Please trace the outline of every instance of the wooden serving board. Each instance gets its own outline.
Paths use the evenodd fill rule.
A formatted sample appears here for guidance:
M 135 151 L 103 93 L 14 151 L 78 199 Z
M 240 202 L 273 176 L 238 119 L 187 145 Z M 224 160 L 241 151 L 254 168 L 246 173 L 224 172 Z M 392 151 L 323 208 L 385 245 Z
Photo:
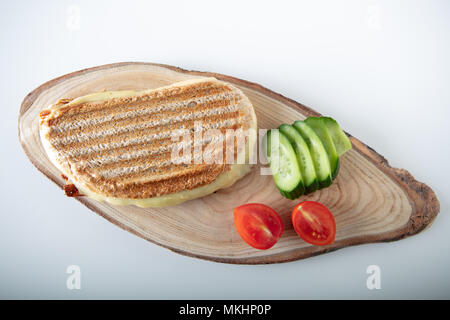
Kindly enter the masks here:
M 77 198 L 81 203 L 116 225 L 145 239 L 179 253 L 199 258 L 228 263 L 253 264 L 285 262 L 312 256 L 352 245 L 374 242 L 397 240 L 417 233 L 431 223 L 439 211 L 439 203 L 433 191 L 426 185 L 417 181 L 404 169 L 391 168 L 385 159 L 356 138 L 350 137 L 354 148 L 341 157 L 341 167 L 339 175 L 331 187 L 293 201 L 285 199 L 279 194 L 270 176 L 260 174 L 260 165 L 255 165 L 250 173 L 231 187 L 219 191 L 214 194 L 176 206 L 144 209 L 133 206 L 114 206 L 84 197 Z M 240 87 L 253 103 L 257 115 L 259 128 L 274 128 L 283 123 L 291 123 L 295 120 L 320 114 L 313 110 L 256 84 L 221 74 L 191 71 L 164 65 L 131 62 L 105 65 L 71 73 L 45 83 L 26 96 L 21 106 L 19 118 L 19 138 L 25 152 L 33 164 L 43 173 L 62 188 L 65 182 L 56 168 L 51 164 L 41 144 L 38 129 L 38 115 L 41 110 L 61 98 L 72 98 L 103 90 L 148 89 L 199 76 L 212 76 Z M 285 224 L 285 233 L 273 248 L 263 251 L 252 248 L 241 240 L 235 229 L 233 221 L 233 208 L 252 201 L 267 204 L 280 213 Z M 333 212 L 337 222 L 336 240 L 334 244 L 322 247 L 309 245 L 296 235 L 290 220 L 290 213 L 294 205 L 302 200 L 312 200 L 321 202 Z M 62 191 L 54 197 L 65 195 Z

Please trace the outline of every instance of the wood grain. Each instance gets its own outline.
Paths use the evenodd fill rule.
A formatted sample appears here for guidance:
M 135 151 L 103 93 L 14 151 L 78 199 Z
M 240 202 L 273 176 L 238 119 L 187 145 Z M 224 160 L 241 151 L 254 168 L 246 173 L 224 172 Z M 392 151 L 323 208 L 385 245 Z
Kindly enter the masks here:
M 76 199 L 112 223 L 145 239 L 179 253 L 199 258 L 227 263 L 254 264 L 284 262 L 305 258 L 352 245 L 374 242 L 397 240 L 418 233 L 431 223 L 439 211 L 439 203 L 431 188 L 417 181 L 404 169 L 391 168 L 384 158 L 356 138 L 350 137 L 354 148 L 342 157 L 340 174 L 331 187 L 298 199 L 319 201 L 329 207 L 336 217 L 337 231 L 335 244 L 323 247 L 311 246 L 300 239 L 293 230 L 289 213 L 296 202 L 281 197 L 272 181 L 272 177 L 260 175 L 260 166 L 256 165 L 248 175 L 229 188 L 221 190 L 214 194 L 176 206 L 161 208 L 144 209 L 132 206 L 113 206 L 83 197 Z M 65 182 L 58 171 L 47 158 L 40 141 L 38 130 L 38 113 L 45 107 L 61 98 L 72 98 L 82 95 L 103 90 L 147 89 L 198 76 L 212 76 L 232 83 L 242 89 L 253 103 L 258 119 L 258 128 L 270 128 L 312 115 L 320 115 L 316 111 L 271 91 L 257 84 L 220 74 L 185 70 L 170 66 L 147 63 L 128 62 L 100 66 L 71 73 L 45 83 L 26 96 L 21 106 L 19 118 L 19 138 L 25 152 L 33 164 L 43 173 L 62 188 Z M 234 227 L 232 213 L 234 207 L 248 202 L 260 202 L 271 206 L 279 212 L 285 222 L 285 232 L 279 242 L 271 250 L 262 251 L 251 248 L 240 239 Z

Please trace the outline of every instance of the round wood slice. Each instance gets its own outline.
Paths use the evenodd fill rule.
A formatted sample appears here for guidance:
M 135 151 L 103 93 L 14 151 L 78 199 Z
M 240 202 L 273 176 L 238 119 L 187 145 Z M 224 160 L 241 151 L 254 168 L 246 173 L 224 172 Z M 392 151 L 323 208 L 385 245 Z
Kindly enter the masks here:
M 356 244 L 396 240 L 418 233 L 433 221 L 439 211 L 439 203 L 433 191 L 426 185 L 417 181 L 404 169 L 391 168 L 385 159 L 356 138 L 350 137 L 354 148 L 342 156 L 339 176 L 330 187 L 294 201 L 284 199 L 277 190 L 270 175 L 261 175 L 260 166 L 256 164 L 250 173 L 232 186 L 205 197 L 176 206 L 144 209 L 133 206 L 114 206 L 81 196 L 76 199 L 109 221 L 145 239 L 179 253 L 199 258 L 228 263 L 253 264 L 285 262 L 308 257 Z M 26 96 L 21 106 L 19 118 L 19 138 L 25 152 L 33 164 L 43 173 L 62 188 L 65 183 L 57 169 L 51 164 L 41 144 L 38 129 L 38 115 L 42 109 L 62 98 L 72 98 L 103 90 L 148 89 L 199 76 L 212 76 L 240 87 L 253 103 L 258 119 L 258 128 L 274 128 L 283 123 L 291 123 L 295 120 L 321 115 L 313 110 L 257 84 L 220 74 L 185 70 L 165 65 L 131 62 L 105 65 L 71 73 L 45 83 Z M 285 232 L 277 244 L 269 250 L 257 250 L 244 243 L 236 232 L 233 221 L 233 208 L 249 202 L 264 203 L 274 208 L 282 217 L 285 224 Z M 321 202 L 333 212 L 337 222 L 336 240 L 334 244 L 321 247 L 307 244 L 294 232 L 290 219 L 290 213 L 294 205 L 303 200 L 312 200 Z M 53 196 L 65 196 L 62 190 L 60 195 Z

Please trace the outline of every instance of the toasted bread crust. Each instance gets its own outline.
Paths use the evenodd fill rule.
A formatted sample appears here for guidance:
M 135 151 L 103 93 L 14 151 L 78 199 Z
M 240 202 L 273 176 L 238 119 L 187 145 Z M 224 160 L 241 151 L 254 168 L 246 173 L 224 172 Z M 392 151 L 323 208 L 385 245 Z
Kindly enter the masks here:
M 193 189 L 212 183 L 217 177 L 230 169 L 230 163 L 203 163 L 173 164 L 170 158 L 174 148 L 180 148 L 181 141 L 176 141 L 171 138 L 177 131 L 186 130 L 192 138 L 200 120 L 203 131 L 212 127 L 224 135 L 227 129 L 240 129 L 247 130 L 253 128 L 255 122 L 253 108 L 250 102 L 240 90 L 227 83 L 221 82 L 213 78 L 205 78 L 199 80 L 179 83 L 166 87 L 127 95 L 121 94 L 108 98 L 108 91 L 97 99 L 87 99 L 61 100 L 41 112 L 41 138 L 48 153 L 55 163 L 72 182 L 90 192 L 108 197 L 130 199 L 146 199 Z M 201 142 L 203 151 L 212 145 L 206 140 Z M 234 153 L 235 160 L 240 151 L 236 149 Z

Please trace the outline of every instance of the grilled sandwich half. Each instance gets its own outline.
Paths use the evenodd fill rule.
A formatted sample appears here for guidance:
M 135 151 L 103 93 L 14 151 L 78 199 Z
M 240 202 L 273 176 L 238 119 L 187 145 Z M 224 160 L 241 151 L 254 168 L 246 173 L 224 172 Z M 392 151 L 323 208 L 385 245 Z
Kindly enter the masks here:
M 142 207 L 152 207 L 173 205 L 209 194 L 233 184 L 250 170 L 249 159 L 252 155 L 256 139 L 256 118 L 252 104 L 242 91 L 230 84 L 213 78 L 200 78 L 180 82 L 160 88 L 142 91 L 106 91 L 69 100 L 63 98 L 40 113 L 40 129 L 41 141 L 51 162 L 59 169 L 68 182 L 65 189 L 68 196 L 82 195 L 117 205 L 136 205 Z

